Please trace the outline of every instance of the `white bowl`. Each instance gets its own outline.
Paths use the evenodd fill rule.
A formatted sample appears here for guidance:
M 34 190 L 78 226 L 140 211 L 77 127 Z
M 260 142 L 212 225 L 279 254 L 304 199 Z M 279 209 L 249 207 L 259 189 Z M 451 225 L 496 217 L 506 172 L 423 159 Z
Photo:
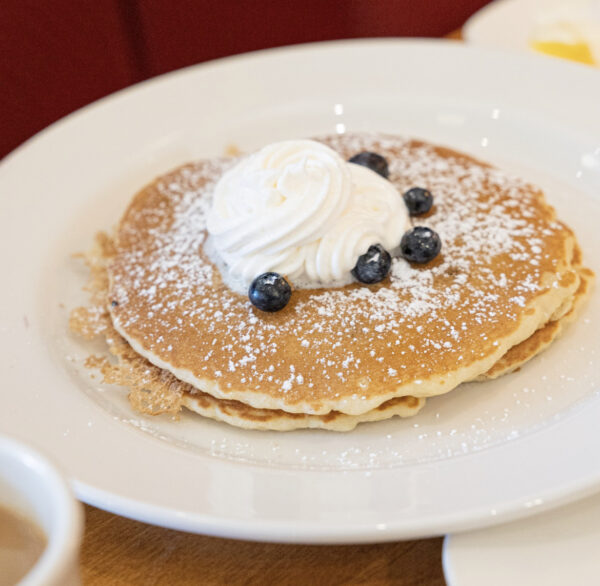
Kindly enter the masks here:
M 20 583 L 20 586 L 74 586 L 80 583 L 78 565 L 79 548 L 83 531 L 83 520 L 82 507 L 75 499 L 67 482 L 50 461 L 28 446 L 7 437 L 0 436 L 0 505 L 23 515 L 39 526 L 47 536 L 47 545 L 38 561 Z

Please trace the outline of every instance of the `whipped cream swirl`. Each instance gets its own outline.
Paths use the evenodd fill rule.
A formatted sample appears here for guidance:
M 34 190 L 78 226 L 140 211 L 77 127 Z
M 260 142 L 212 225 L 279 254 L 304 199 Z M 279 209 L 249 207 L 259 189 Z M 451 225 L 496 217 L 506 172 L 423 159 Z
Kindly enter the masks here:
M 403 234 L 410 226 L 407 210 L 400 194 L 391 183 L 368 168 L 344 161 L 334 150 L 319 142 L 308 140 L 295 140 L 271 144 L 243 160 L 224 174 L 215 186 L 212 207 L 207 219 L 210 246 L 224 265 L 224 279 L 235 289 L 246 287 L 259 274 L 272 271 L 285 275 L 297 287 L 341 286 L 352 281 L 351 271 L 360 255 L 364 254 L 371 245 L 379 243 L 389 250 L 397 247 Z

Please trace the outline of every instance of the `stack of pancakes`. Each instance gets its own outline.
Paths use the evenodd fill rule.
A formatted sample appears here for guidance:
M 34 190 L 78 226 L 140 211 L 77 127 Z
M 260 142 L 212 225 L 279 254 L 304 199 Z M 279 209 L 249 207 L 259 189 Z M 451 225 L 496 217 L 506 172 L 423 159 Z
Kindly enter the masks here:
M 434 193 L 434 208 L 413 222 L 436 230 L 442 241 L 442 252 L 432 262 L 417 266 L 395 257 L 388 279 L 376 285 L 353 284 L 336 289 L 294 289 L 290 303 L 278 313 L 263 313 L 225 285 L 219 270 L 205 253 L 207 215 L 215 182 L 236 160 L 216 159 L 187 164 L 154 181 L 133 198 L 113 236 L 99 235 L 94 249 L 87 257 L 92 273 L 92 304 L 71 314 L 71 328 L 89 338 L 103 334 L 116 361 L 92 356 L 87 364 L 101 369 L 107 382 L 129 386 L 132 406 L 145 413 L 177 413 L 183 406 L 203 415 L 244 428 L 288 430 L 307 427 L 349 431 L 360 422 L 415 415 L 429 397 L 446 393 L 466 381 L 491 379 L 512 371 L 549 345 L 575 316 L 590 289 L 594 274 L 584 267 L 574 233 L 558 220 L 539 189 L 465 155 L 418 141 L 383 135 L 349 134 L 320 138 L 347 159 L 361 151 L 373 151 L 388 159 L 390 179 L 401 193 L 417 185 Z

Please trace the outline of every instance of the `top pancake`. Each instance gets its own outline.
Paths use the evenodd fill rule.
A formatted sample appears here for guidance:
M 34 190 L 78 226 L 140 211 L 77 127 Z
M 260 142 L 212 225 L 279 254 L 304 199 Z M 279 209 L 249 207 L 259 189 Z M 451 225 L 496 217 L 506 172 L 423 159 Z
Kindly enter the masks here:
M 579 278 L 570 265 L 575 240 L 569 229 L 559 222 L 538 189 L 459 153 L 415 141 L 371 135 L 344 135 L 323 140 L 347 158 L 363 150 L 375 151 L 389 159 L 390 179 L 401 192 L 416 185 L 432 190 L 436 203 L 428 215 L 415 221 L 439 232 L 443 245 L 441 254 L 425 266 L 412 266 L 402 259 L 394 259 L 389 279 L 375 286 L 356 284 L 336 289 L 295 290 L 287 308 L 274 314 L 262 313 L 223 284 L 219 271 L 204 254 L 205 218 L 215 180 L 233 163 L 229 160 L 203 161 L 181 167 L 146 187 L 134 198 L 118 226 L 115 258 L 109 267 L 111 310 L 114 326 L 139 354 L 183 380 L 218 398 L 237 400 L 257 408 L 278 409 L 294 413 L 324 414 L 334 410 L 350 414 L 366 413 L 391 398 L 407 395 L 424 397 L 443 393 L 487 371 L 509 348 L 525 339 L 548 320 L 576 290 Z

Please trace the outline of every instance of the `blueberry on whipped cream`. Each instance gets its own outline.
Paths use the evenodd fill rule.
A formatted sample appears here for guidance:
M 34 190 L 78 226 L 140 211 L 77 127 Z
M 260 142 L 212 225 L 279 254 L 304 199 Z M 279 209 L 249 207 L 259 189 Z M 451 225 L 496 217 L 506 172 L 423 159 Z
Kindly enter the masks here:
M 275 312 L 284 308 L 290 300 L 291 294 L 291 288 L 286 279 L 277 273 L 271 272 L 267 272 L 256 277 L 249 287 L 248 296 L 252 304 L 260 310 L 270 312 Z
M 432 260 L 437 256 L 441 249 L 441 241 L 439 235 L 430 228 L 422 226 L 417 226 L 403 235 L 400 245 L 401 254 L 408 261 L 414 263 L 423 264 Z
M 410 225 L 409 214 L 400 194 L 393 184 L 369 168 L 345 161 L 337 152 L 320 142 L 309 140 L 292 140 L 271 144 L 245 158 L 224 173 L 214 188 L 212 205 L 207 218 L 208 239 L 203 248 L 220 269 L 224 282 L 234 290 L 244 294 L 256 276 L 271 272 L 283 275 L 298 288 L 341 287 L 354 281 L 352 273 L 360 256 L 372 246 L 379 244 L 386 250 L 394 249 Z
M 391 264 L 391 255 L 379 244 L 369 246 L 367 253 L 361 255 L 352 271 L 352 273 L 359 282 L 367 284 L 372 284 L 382 281 L 388 274 Z
M 349 162 L 366 167 L 377 173 L 387 179 L 389 176 L 388 162 L 384 157 L 376 153 L 367 151 L 363 151 L 355 155 L 349 159 Z

